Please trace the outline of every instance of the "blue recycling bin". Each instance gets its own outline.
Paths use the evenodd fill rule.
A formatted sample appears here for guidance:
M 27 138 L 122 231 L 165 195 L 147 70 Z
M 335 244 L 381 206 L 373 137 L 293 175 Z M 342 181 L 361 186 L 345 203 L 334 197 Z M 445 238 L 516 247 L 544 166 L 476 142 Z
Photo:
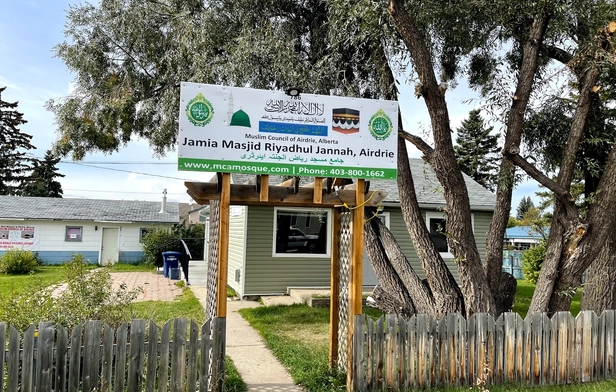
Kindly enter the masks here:
M 165 278 L 169 277 L 169 270 L 172 268 L 178 268 L 180 258 L 181 254 L 180 252 L 172 251 L 162 252 L 163 258 L 163 274 Z

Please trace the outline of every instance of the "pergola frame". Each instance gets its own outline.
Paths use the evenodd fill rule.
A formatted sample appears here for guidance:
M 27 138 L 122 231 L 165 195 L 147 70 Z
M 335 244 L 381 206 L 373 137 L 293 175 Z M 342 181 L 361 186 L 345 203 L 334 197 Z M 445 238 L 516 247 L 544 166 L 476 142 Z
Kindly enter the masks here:
M 362 273 L 363 251 L 364 207 L 377 206 L 387 195 L 386 191 L 372 191 L 367 201 L 365 197 L 369 190 L 369 182 L 358 178 L 355 183 L 349 179 L 315 177 L 312 183 L 300 187 L 300 177 L 295 177 L 276 185 L 270 185 L 268 175 L 255 176 L 251 184 L 231 184 L 231 173 L 217 173 L 209 183 L 194 182 L 185 182 L 189 194 L 198 204 L 205 204 L 213 200 L 220 200 L 220 211 L 218 223 L 218 257 L 216 301 L 216 317 L 227 319 L 227 287 L 230 205 L 288 206 L 297 207 L 326 207 L 334 209 L 333 219 L 331 263 L 331 275 L 330 292 L 331 296 L 330 319 L 330 367 L 335 367 L 338 359 L 338 321 L 340 284 L 339 273 L 340 258 L 338 249 L 339 243 L 339 233 L 340 207 L 344 206 L 352 211 L 351 234 L 351 259 L 349 277 L 349 309 L 347 335 L 347 390 L 352 390 L 352 340 L 354 315 L 362 314 Z

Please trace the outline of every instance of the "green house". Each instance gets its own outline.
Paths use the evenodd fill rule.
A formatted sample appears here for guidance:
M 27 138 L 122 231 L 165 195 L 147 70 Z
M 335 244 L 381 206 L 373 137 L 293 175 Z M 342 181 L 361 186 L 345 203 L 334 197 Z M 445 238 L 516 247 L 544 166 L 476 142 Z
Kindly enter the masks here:
M 230 212 L 229 267 L 228 283 L 241 297 L 285 294 L 291 288 L 330 288 L 332 212 L 330 208 L 301 208 L 258 206 L 232 206 Z M 454 277 L 457 272 L 445 239 L 439 228 L 444 223 L 445 217 L 441 210 L 445 204 L 440 185 L 431 169 L 420 159 L 409 159 L 418 199 L 426 224 L 430 229 L 433 240 L 443 257 L 451 263 Z M 370 191 L 383 190 L 389 193 L 383 204 L 383 211 L 378 215 L 394 234 L 415 271 L 423 278 L 423 272 L 401 214 L 397 181 L 371 180 Z M 473 229 L 481 255 L 485 255 L 486 236 L 495 206 L 495 195 L 465 175 L 466 184 L 471 202 Z M 363 267 L 363 282 L 365 286 L 375 286 L 378 282 L 369 260 L 365 255 Z M 237 184 L 249 183 L 255 176 L 232 174 L 232 183 Z M 271 175 L 270 184 L 276 184 L 278 179 Z

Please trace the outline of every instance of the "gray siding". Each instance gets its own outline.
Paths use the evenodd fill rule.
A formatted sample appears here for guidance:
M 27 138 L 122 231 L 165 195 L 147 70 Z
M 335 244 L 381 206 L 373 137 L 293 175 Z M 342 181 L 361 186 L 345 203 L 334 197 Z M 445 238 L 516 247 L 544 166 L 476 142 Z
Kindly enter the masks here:
M 228 275 L 228 285 L 238 292 L 239 295 L 243 295 L 243 291 L 241 285 L 243 273 L 243 259 L 245 252 L 245 224 L 247 207 L 242 206 L 242 207 L 233 206 L 232 208 L 239 212 L 241 207 L 241 214 L 233 216 L 230 216 L 229 233 L 229 252 Z M 235 279 L 236 270 L 240 270 L 240 279 L 238 283 Z
M 285 294 L 287 287 L 295 286 L 314 287 L 330 287 L 330 257 L 319 258 L 283 257 L 272 257 L 274 213 L 274 207 L 257 207 L 249 206 L 247 215 L 248 230 L 245 279 L 245 290 L 242 295 Z M 388 207 L 384 211 L 390 213 L 390 229 L 396 238 L 416 273 L 423 279 L 425 276 L 402 217 L 401 209 Z M 488 212 L 474 212 L 474 231 L 476 240 L 482 260 L 485 256 L 485 241 L 492 213 Z M 374 284 L 374 273 L 366 255 L 364 253 L 364 285 Z M 446 260 L 454 277 L 458 279 L 457 268 L 453 260 Z M 427 211 L 423 211 L 424 218 Z
M 245 290 L 243 295 L 285 294 L 287 287 L 299 286 L 310 287 L 330 287 L 330 260 L 329 256 L 319 257 L 272 257 L 274 217 L 274 207 L 249 206 L 247 215 L 248 221 L 247 231 L 248 231 L 247 243 L 245 281 Z

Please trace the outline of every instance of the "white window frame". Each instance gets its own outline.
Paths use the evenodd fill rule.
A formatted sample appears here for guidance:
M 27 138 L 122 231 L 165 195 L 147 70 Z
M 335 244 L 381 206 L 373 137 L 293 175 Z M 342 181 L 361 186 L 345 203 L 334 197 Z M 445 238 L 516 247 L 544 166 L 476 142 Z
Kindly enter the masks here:
M 278 211 L 293 212 L 311 212 L 315 210 L 314 208 L 290 207 L 274 207 L 273 227 L 272 244 L 272 257 L 281 258 L 331 258 L 331 242 L 332 220 L 332 211 L 328 208 L 318 209 L 327 213 L 327 234 L 326 253 L 322 254 L 294 253 L 276 253 L 276 232 Z
M 426 212 L 425 217 L 425 223 L 429 232 L 430 228 L 430 219 L 437 219 L 441 220 L 443 219 L 447 220 L 447 216 L 445 213 L 437 212 Z M 448 252 L 439 252 L 443 259 L 455 259 L 449 248 L 449 244 L 447 243 L 448 248 Z M 472 230 L 474 234 L 474 214 L 471 214 L 471 218 Z
M 391 223 L 390 212 L 381 212 L 376 215 L 378 216 L 373 219 L 376 219 L 380 217 L 384 217 L 385 218 L 384 223 L 386 227 L 390 230 L 391 230 L 390 223 Z
M 65 237 L 64 241 L 67 242 L 82 242 L 83 234 L 83 226 L 77 226 L 71 225 L 73 226 L 65 226 Z M 75 230 L 73 229 L 78 229 L 80 233 L 73 238 L 69 236 L 69 230 Z

